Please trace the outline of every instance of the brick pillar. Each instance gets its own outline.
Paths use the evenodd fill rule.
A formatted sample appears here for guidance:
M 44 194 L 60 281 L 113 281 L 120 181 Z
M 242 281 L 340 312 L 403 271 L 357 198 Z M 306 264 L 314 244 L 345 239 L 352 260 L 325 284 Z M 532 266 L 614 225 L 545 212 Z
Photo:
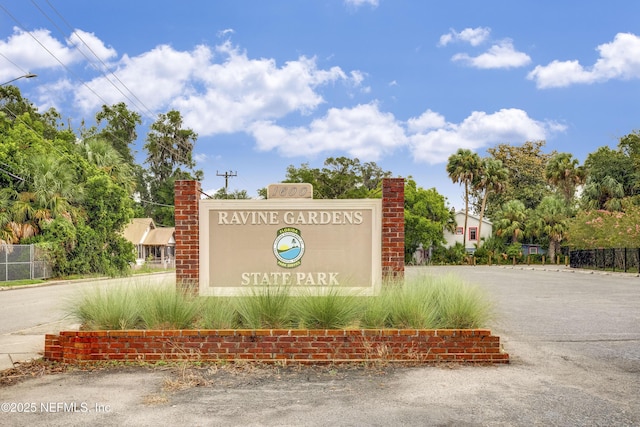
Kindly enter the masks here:
M 177 180 L 174 187 L 175 195 L 175 236 L 176 244 L 175 248 L 176 282 L 177 288 L 185 292 L 197 293 L 199 282 L 199 203 L 201 186 L 199 182 L 190 180 Z
M 405 246 L 404 217 L 404 178 L 383 178 L 382 199 L 382 268 L 383 280 L 404 277 L 404 251 Z

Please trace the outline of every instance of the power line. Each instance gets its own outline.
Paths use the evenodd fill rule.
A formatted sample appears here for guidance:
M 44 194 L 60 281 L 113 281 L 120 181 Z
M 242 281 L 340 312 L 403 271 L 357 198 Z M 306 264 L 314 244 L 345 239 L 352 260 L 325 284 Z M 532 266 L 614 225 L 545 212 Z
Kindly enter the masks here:
M 141 101 L 113 71 L 110 71 L 108 66 L 73 28 L 57 9 L 47 0 L 45 1 L 49 6 L 71 31 L 72 34 L 76 36 L 87 49 L 102 65 L 104 70 L 109 72 L 127 91 L 144 108 L 141 108 L 117 87 L 107 76 L 104 71 L 100 70 L 94 64 L 94 68 L 102 74 L 109 83 L 129 101 L 135 106 L 142 111 L 145 110 L 149 118 L 155 118 L 155 114 Z M 34 0 L 30 0 L 52 24 L 57 27 L 64 38 L 64 34 L 42 9 L 36 4 Z M 74 44 L 74 46 L 93 66 L 93 61 L 85 55 L 83 51 Z
M 79 82 L 101 101 L 104 105 L 108 105 L 105 99 L 103 98 L 85 82 L 73 71 L 65 64 L 52 52 L 30 31 L 26 29 L 24 25 L 1 4 L 0 3 L 0 8 L 17 24 L 19 28 L 31 37 L 35 41 L 68 72 Z M 162 144 L 162 142 L 158 142 L 159 145 L 174 155 L 174 157 L 182 160 L 185 165 L 190 163 L 186 157 L 172 147 Z M 129 123 L 135 126 L 135 123 L 130 121 Z M 149 118 L 156 119 L 155 115 Z M 113 84 L 107 77 L 107 81 Z M 121 142 L 127 142 L 120 139 Z M 120 90 L 121 94 L 126 97 Z

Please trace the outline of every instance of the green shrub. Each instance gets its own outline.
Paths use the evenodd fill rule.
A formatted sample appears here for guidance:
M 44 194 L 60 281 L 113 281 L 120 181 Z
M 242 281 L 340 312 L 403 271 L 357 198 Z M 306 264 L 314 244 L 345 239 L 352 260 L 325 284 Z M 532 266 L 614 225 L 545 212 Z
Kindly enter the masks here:
M 466 256 L 466 252 L 464 247 L 461 243 L 457 242 L 455 245 L 449 248 L 445 248 L 444 246 L 439 246 L 434 249 L 433 254 L 433 259 L 432 263 L 436 264 L 457 265 L 462 264 Z
M 473 255 L 475 259 L 476 264 L 481 265 L 485 265 L 489 263 L 489 258 L 492 254 L 489 250 L 483 247 L 481 247 L 476 249 Z
M 516 242 L 511 244 L 506 248 L 506 252 L 510 260 L 514 257 L 518 260 L 518 259 L 522 258 L 523 255 L 522 250 L 522 244 L 518 242 Z

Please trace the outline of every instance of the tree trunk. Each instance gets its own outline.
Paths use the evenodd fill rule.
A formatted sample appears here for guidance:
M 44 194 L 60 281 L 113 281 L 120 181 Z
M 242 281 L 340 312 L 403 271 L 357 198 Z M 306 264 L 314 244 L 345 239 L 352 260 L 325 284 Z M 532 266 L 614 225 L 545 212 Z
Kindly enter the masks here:
M 480 211 L 479 220 L 478 231 L 477 240 L 478 242 L 477 247 L 480 248 L 482 244 L 482 235 L 481 233 L 484 214 L 485 209 L 486 205 L 486 201 L 488 197 L 488 191 L 485 191 L 485 193 L 482 199 L 481 207 Z
M 556 248 L 556 247 L 558 243 L 555 239 L 551 238 L 550 238 L 548 255 L 549 259 L 553 261 L 550 262 L 555 262 Z
M 469 184 L 465 183 L 465 217 L 463 233 L 463 246 L 466 252 L 466 237 L 467 233 L 468 213 L 468 208 L 469 196 L 468 185 Z

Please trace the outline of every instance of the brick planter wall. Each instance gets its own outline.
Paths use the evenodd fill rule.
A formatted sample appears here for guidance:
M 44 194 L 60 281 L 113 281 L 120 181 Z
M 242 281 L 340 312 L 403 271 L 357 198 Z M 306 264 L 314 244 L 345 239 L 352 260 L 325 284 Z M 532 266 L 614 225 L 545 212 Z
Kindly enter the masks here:
M 263 330 L 134 330 L 112 331 L 66 331 L 56 335 L 46 335 L 44 359 L 68 363 L 114 360 L 125 361 L 191 360 L 206 361 L 234 361 L 247 360 L 263 362 L 291 362 L 316 363 L 386 361 L 425 363 L 442 362 L 509 363 L 509 355 L 501 350 L 499 337 L 484 329 L 443 330 L 390 329 L 376 330 Z

